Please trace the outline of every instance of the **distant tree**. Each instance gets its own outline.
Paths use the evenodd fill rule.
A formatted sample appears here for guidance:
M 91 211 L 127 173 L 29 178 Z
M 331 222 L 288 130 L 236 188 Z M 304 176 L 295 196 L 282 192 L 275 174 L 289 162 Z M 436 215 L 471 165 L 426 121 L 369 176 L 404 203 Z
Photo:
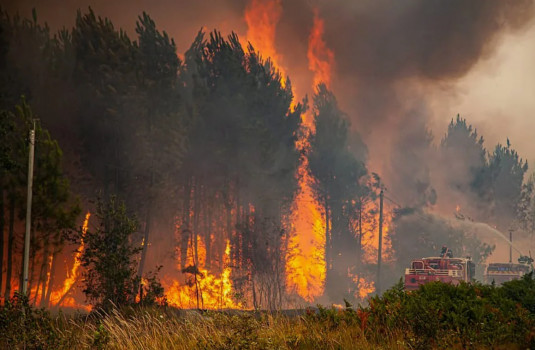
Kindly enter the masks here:
M 124 203 L 119 202 L 116 197 L 112 196 L 106 201 L 98 200 L 95 214 L 98 223 L 95 228 L 89 228 L 85 234 L 78 232 L 77 241 L 84 239 L 84 249 L 80 257 L 81 263 L 85 270 L 83 274 L 84 292 L 89 302 L 93 305 L 107 309 L 116 306 L 120 306 L 134 303 L 137 290 L 134 288 L 140 282 L 137 273 L 137 256 L 141 248 L 132 244 L 131 239 L 138 227 L 137 220 L 128 216 Z
M 482 189 L 488 186 L 481 176 L 487 165 L 486 151 L 483 145 L 483 137 L 478 135 L 477 131 L 463 119 L 458 114 L 454 122 L 453 118 L 448 127 L 446 134 L 441 142 L 439 150 L 439 157 L 441 164 L 447 166 L 447 172 L 439 174 L 445 179 L 446 187 L 440 195 L 439 203 L 442 197 L 442 206 L 449 206 L 452 211 L 458 205 L 462 205 L 463 212 L 467 211 L 471 217 L 483 219 L 488 211 L 488 201 L 481 201 L 478 197 Z M 464 207 L 465 203 L 469 203 L 477 211 Z M 451 203 L 445 203 L 444 199 Z
M 521 196 L 524 175 L 528 169 L 527 161 L 523 161 L 515 150 L 511 146 L 508 139 L 505 147 L 498 143 L 493 153 L 490 156 L 486 175 L 490 180 L 491 186 L 490 190 L 492 194 L 493 204 L 492 218 L 500 230 L 505 230 L 509 229 L 516 215 L 516 208 Z
M 517 222 L 520 229 L 525 231 L 531 236 L 535 235 L 535 173 L 533 173 L 528 179 L 522 187 L 522 191 L 518 202 L 517 209 Z

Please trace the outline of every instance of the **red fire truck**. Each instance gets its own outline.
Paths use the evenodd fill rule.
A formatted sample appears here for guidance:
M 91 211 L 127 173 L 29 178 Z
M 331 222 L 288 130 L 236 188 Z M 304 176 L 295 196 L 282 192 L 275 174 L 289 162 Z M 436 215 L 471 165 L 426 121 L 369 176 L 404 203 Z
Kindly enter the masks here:
M 447 283 L 458 284 L 462 281 L 469 282 L 474 278 L 475 272 L 475 265 L 469 257 L 465 258 L 454 258 L 448 248 L 443 247 L 439 257 L 430 257 L 413 260 L 410 267 L 405 270 L 405 290 L 414 290 L 418 289 L 420 285 L 431 282 L 438 281 Z

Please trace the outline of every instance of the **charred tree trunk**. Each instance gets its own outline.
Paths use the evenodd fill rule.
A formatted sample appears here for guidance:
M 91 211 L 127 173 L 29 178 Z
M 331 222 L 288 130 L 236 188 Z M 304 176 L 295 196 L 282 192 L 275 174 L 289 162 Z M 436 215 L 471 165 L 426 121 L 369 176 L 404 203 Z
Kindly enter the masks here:
M 154 172 L 155 171 L 151 170 L 150 179 L 149 191 L 149 195 L 146 212 L 145 226 L 144 230 L 143 245 L 140 261 L 138 269 L 138 277 L 141 278 L 143 273 L 148 248 L 151 220 L 152 196 L 153 185 L 154 179 Z M 138 286 L 136 286 L 136 290 L 139 290 Z
M 232 246 L 233 256 L 234 265 L 240 268 L 242 267 L 243 248 L 240 243 L 240 238 L 241 234 L 237 231 L 231 242 Z M 236 207 L 235 209 L 236 211 L 235 227 L 239 228 L 241 223 L 240 220 L 240 198 L 239 181 L 239 177 L 236 181 L 235 195 Z
M 212 206 L 208 203 L 208 199 L 206 195 L 206 190 L 204 196 L 204 231 L 206 251 L 206 259 L 205 264 L 207 269 L 211 269 L 211 263 L 212 245 L 211 239 L 212 217 Z
M 4 295 L 6 300 L 10 298 L 11 294 L 11 288 L 13 264 L 14 234 L 15 209 L 15 200 L 14 195 L 11 195 L 9 201 L 9 222 L 8 235 L 7 258 L 6 286 Z
M 232 207 L 230 197 L 230 187 L 227 183 L 227 190 L 224 196 L 225 207 L 226 211 L 226 239 L 232 241 L 233 236 L 232 223 Z M 222 247 L 221 258 L 224 254 L 224 252 L 226 245 L 225 239 L 222 245 Z M 232 256 L 233 252 L 231 252 Z
M 328 272 L 331 268 L 331 234 L 329 229 L 330 221 L 330 217 L 328 199 L 326 194 L 324 200 L 325 222 L 325 256 L 326 270 L 327 274 Z
M 4 243 L 5 239 L 4 235 L 5 231 L 5 212 L 4 195 L 3 180 L 4 179 L 0 178 L 0 296 L 2 292 L 3 273 L 4 265 Z
M 198 246 L 199 226 L 200 204 L 200 197 L 201 187 L 199 177 L 196 176 L 193 189 L 194 193 L 193 216 L 193 250 L 196 264 L 197 266 L 199 261 L 198 254 Z
M 54 252 L 52 256 L 52 258 L 50 270 L 50 277 L 46 291 L 44 302 L 44 303 L 41 304 L 41 307 L 45 307 L 48 308 L 50 304 L 50 299 L 55 280 L 55 276 L 57 268 L 57 256 L 58 252 Z
M 47 286 L 47 275 L 50 257 L 49 250 L 49 243 L 45 243 L 44 248 L 40 271 L 39 276 L 38 284 L 38 288 L 36 291 L 36 296 L 40 295 L 41 300 L 40 300 L 39 304 L 43 304 L 46 290 Z M 39 295 L 39 286 L 41 291 Z M 36 304 L 38 302 L 36 298 Z
M 186 267 L 187 255 L 189 241 L 190 229 L 189 227 L 190 223 L 190 211 L 191 189 L 191 177 L 187 175 L 184 187 L 183 215 L 182 221 L 181 234 L 181 245 L 180 250 L 181 268 Z

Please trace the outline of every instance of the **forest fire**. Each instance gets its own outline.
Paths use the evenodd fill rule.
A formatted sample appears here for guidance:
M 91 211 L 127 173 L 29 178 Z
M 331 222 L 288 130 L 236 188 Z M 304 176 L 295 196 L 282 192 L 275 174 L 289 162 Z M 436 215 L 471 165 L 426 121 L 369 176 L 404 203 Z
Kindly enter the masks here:
M 129 2 L 11 1 L 0 13 L 0 348 L 221 348 L 416 348 L 428 345 L 453 348 L 469 344 L 476 348 L 532 348 L 535 321 L 530 291 L 535 283 L 531 253 L 535 248 L 535 185 L 533 137 L 535 105 L 528 93 L 534 89 L 535 0 L 509 1 L 290 1 L 280 0 Z
M 72 296 L 69 295 L 79 277 L 80 257 L 84 249 L 84 245 L 83 236 L 87 232 L 89 220 L 91 215 L 88 211 L 83 222 L 82 231 L 82 239 L 79 247 L 74 254 L 73 265 L 66 278 L 61 289 L 56 291 L 53 291 L 51 297 L 51 304 L 55 306 L 80 307 L 87 309 L 87 305 L 79 305 Z
M 304 137 L 298 142 L 298 146 L 302 151 L 304 155 L 298 171 L 299 183 L 300 190 L 295 200 L 292 216 L 292 232 L 288 243 L 287 262 L 287 285 L 290 291 L 294 290 L 305 300 L 310 302 L 323 294 L 326 273 L 325 250 L 326 241 L 325 228 L 325 215 L 315 197 L 312 190 L 313 179 L 309 175 L 307 154 L 309 147 L 306 132 Z M 331 73 L 334 56 L 333 52 L 328 49 L 323 39 L 323 22 L 318 16 L 317 10 L 315 10 L 314 25 L 309 37 L 308 50 L 309 67 L 314 73 L 314 80 L 313 90 L 322 82 L 329 86 L 331 79 Z M 308 112 L 302 115 L 303 127 L 310 133 L 314 133 L 314 122 Z
M 2 159 L 18 164 L 0 173 L 3 244 L 0 256 L 0 293 L 7 299 L 13 296 L 28 266 L 30 302 L 44 306 L 80 308 L 82 293 L 95 308 L 110 303 L 158 302 L 166 299 L 174 307 L 207 309 L 248 308 L 273 310 L 316 303 L 360 302 L 375 291 L 383 292 L 399 273 L 396 263 L 447 240 L 462 246 L 458 250 L 475 250 L 483 262 L 493 250 L 483 241 L 439 218 L 446 213 L 464 219 L 461 209 L 501 230 L 531 211 L 526 201 L 533 192 L 524 178 L 527 166 L 508 142 L 489 149 L 471 125 L 458 115 L 441 140 L 428 116 L 436 107 L 424 98 L 420 112 L 420 91 L 438 81 L 454 81 L 481 58 L 482 47 L 467 51 L 448 46 L 466 38 L 427 30 L 426 21 L 412 21 L 413 8 L 383 16 L 364 6 L 347 7 L 340 13 L 334 4 L 270 0 L 248 0 L 241 4 L 192 5 L 201 16 L 218 9 L 217 15 L 203 17 L 202 31 L 187 45 L 188 26 L 159 27 L 146 11 L 137 17 L 135 29 L 112 25 L 106 14 L 79 11 L 66 34 L 56 41 L 48 28 L 38 35 L 41 24 L 0 17 L 3 43 L 8 47 L 5 67 L 24 74 L 7 75 L 21 87 L 9 96 L 28 92 L 31 101 L 6 100 L 8 146 Z M 23 221 L 25 182 L 24 165 L 28 161 L 25 141 L 34 116 L 29 104 L 43 120 L 36 157 L 33 219 Z M 449 47 L 443 51 L 392 30 L 403 31 L 409 22 Z M 91 214 L 80 215 L 80 203 L 92 203 L 96 191 L 104 192 L 91 219 L 99 218 L 95 232 L 87 229 Z M 125 280 L 117 283 L 122 290 L 97 282 L 117 279 L 105 266 L 124 260 Z M 74 97 L 68 107 L 54 104 L 46 85 L 55 86 L 60 94 Z M 431 236 L 419 247 L 408 247 L 403 240 L 417 234 Z M 473 38 L 498 38 L 489 27 L 473 31 Z M 20 243 L 31 236 L 30 260 L 21 257 Z M 65 244 L 65 237 L 76 238 L 80 246 L 72 253 Z M 386 188 L 399 210 L 384 203 Z M 28 237 L 23 234 L 26 221 L 33 232 Z M 441 168 L 453 161 L 463 163 L 450 169 Z M 411 46 L 414 41 L 424 48 L 425 55 Z M 494 18 L 500 18 L 501 5 L 496 5 Z M 35 84 L 34 76 L 42 77 L 43 83 Z M 505 184 L 516 184 L 514 188 L 500 189 Z M 64 58 L 76 58 L 74 67 Z M 438 11 L 423 11 L 432 18 Z M 380 225 L 382 245 L 378 255 Z M 510 198 L 522 198 L 520 206 Z M 105 259 L 121 253 L 121 259 Z M 474 23 L 466 23 L 468 34 Z M 511 173 L 520 174 L 510 182 Z
M 198 260 L 196 260 L 193 243 L 188 250 L 187 267 L 181 270 L 189 274 L 185 284 L 180 284 L 177 280 L 167 281 L 163 280 L 166 285 L 166 295 L 168 303 L 173 306 L 183 308 L 221 309 L 234 308 L 243 308 L 242 303 L 234 301 L 231 277 L 230 258 L 230 241 L 227 239 L 223 260 L 223 268 L 218 277 L 206 269 L 205 263 L 206 259 L 206 248 L 199 236 L 197 245 L 198 255 Z

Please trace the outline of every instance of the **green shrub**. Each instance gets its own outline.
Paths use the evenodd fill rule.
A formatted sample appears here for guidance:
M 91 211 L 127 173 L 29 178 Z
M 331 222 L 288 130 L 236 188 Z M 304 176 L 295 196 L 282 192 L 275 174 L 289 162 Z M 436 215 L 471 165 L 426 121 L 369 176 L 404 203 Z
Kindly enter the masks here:
M 60 339 L 53 325 L 53 322 L 47 310 L 34 308 L 30 305 L 26 296 L 16 293 L 11 299 L 6 301 L 4 305 L 0 307 L 0 348 L 5 349 L 55 349 L 59 347 Z
M 438 282 L 422 285 L 417 291 L 405 292 L 401 282 L 380 296 L 371 297 L 368 307 L 360 308 L 359 317 L 365 333 L 370 340 L 380 343 L 387 333 L 394 330 L 403 332 L 409 346 L 419 349 L 454 347 L 468 348 L 475 347 L 492 347 L 514 345 L 523 348 L 534 346 L 535 314 L 532 308 L 535 304 L 533 294 L 535 283 L 531 275 L 521 280 L 507 283 L 502 287 L 463 283 L 456 286 Z

